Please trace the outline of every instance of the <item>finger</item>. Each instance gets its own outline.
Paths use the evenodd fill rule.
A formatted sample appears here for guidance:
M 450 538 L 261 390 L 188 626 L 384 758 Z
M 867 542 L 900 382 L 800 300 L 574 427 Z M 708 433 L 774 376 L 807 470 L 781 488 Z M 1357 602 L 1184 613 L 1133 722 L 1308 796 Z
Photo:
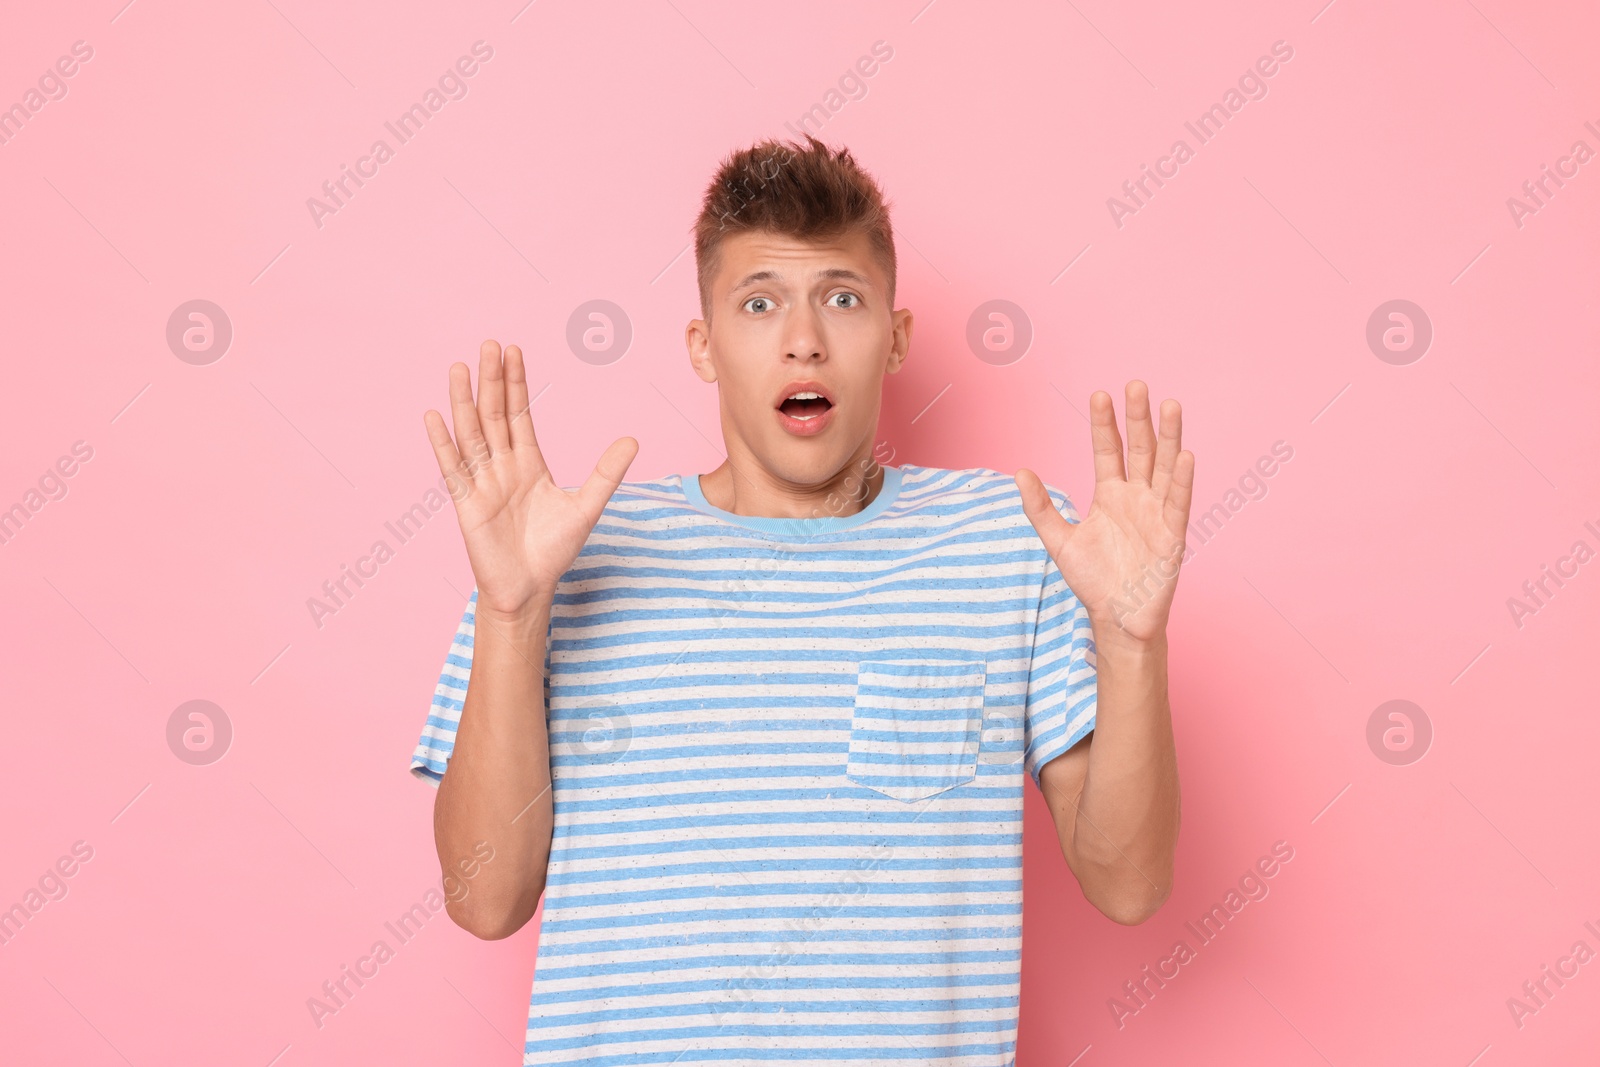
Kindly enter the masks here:
M 546 473 L 548 469 L 539 447 L 532 419 L 525 364 L 519 347 L 511 345 L 505 348 L 504 369 L 507 386 L 507 415 L 512 448 L 524 473 L 536 479 Z
M 1016 473 L 1014 480 L 1020 492 L 1023 509 L 1048 553 L 1054 558 L 1072 535 L 1071 525 L 1056 508 L 1045 486 L 1034 472 L 1025 468 Z
M 449 386 L 452 420 L 455 432 L 456 445 L 469 474 L 474 473 L 488 457 L 489 447 L 483 436 L 472 398 L 470 371 L 464 363 L 458 362 L 451 365 L 449 372 Z
M 1150 411 L 1148 389 L 1142 381 L 1136 379 L 1128 382 L 1126 388 L 1125 418 L 1128 438 L 1127 451 L 1128 472 L 1129 480 L 1147 485 L 1151 484 L 1156 448 L 1156 437 Z
M 578 497 L 586 512 L 597 521 L 605 505 L 621 482 L 638 451 L 638 443 L 633 437 L 622 437 L 613 442 L 597 461 L 595 468 L 578 491 Z
M 1169 491 L 1175 461 L 1181 448 L 1181 406 L 1177 401 L 1169 399 L 1163 402 L 1160 409 L 1160 423 L 1152 484 L 1153 489 L 1164 497 Z
M 425 429 L 432 445 L 439 469 L 452 499 L 457 500 L 471 491 L 472 483 L 470 475 L 447 430 L 443 418 L 437 411 L 430 409 L 424 413 Z
M 480 348 L 480 361 L 478 387 L 477 409 L 483 433 L 493 453 L 508 451 L 510 446 L 509 429 L 506 419 L 506 384 L 500 347 L 494 340 L 485 340 Z
M 526 370 L 520 348 L 514 344 L 505 348 L 504 371 L 506 383 L 506 407 L 509 424 L 510 444 L 514 447 L 530 446 L 537 447 L 531 416 Z
M 1090 400 L 1090 427 L 1093 447 L 1096 482 L 1125 480 L 1123 460 L 1122 442 L 1116 426 L 1113 404 L 1109 394 L 1102 390 L 1094 393 Z
M 1182 539 L 1189 522 L 1194 477 L 1195 459 L 1192 452 L 1184 450 L 1176 456 L 1170 487 L 1166 495 L 1163 513 L 1169 532 Z

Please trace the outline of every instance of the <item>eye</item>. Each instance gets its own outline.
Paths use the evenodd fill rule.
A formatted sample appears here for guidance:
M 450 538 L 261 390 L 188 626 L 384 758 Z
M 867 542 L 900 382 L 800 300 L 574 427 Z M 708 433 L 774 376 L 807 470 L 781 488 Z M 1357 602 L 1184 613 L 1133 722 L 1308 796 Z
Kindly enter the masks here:
M 852 302 L 844 305 L 835 305 L 847 308 L 854 307 L 859 305 L 860 299 L 856 294 L 849 292 L 840 292 L 829 298 L 831 300 L 842 298 Z
M 743 307 L 758 314 L 770 308 L 770 302 L 768 298 L 760 296 L 753 297 L 746 301 Z M 757 307 L 752 307 L 752 305 L 762 305 Z

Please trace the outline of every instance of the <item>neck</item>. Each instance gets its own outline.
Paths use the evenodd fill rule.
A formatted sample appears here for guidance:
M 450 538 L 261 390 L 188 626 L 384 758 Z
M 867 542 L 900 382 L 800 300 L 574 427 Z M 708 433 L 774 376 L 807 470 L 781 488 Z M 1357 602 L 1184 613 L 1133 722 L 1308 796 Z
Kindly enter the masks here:
M 753 517 L 794 518 L 842 517 L 858 513 L 874 500 L 883 487 L 884 471 L 865 444 L 839 471 L 822 482 L 814 483 L 791 482 L 772 473 L 747 456 L 736 461 L 731 458 L 711 472 L 700 477 L 700 488 L 707 501 L 715 507 L 734 514 Z

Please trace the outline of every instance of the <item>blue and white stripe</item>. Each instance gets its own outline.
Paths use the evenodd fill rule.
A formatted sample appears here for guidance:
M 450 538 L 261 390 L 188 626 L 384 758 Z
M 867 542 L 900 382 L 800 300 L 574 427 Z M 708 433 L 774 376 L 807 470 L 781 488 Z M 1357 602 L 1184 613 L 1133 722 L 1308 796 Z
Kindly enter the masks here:
M 558 590 L 551 617 L 548 694 L 554 830 L 525 1045 L 525 1063 L 574 1065 L 907 1064 L 989 1067 L 1013 1062 L 1020 976 L 1022 780 L 1084 737 L 1095 726 L 1096 682 L 1090 622 L 1026 519 L 1012 478 L 989 469 L 950 470 L 907 465 L 886 468 L 883 489 L 862 513 L 802 521 L 735 516 L 708 505 L 691 476 L 622 484 Z M 470 674 L 476 591 L 455 634 L 410 770 L 436 785 L 447 766 Z M 1071 501 L 1051 488 L 1056 507 L 1076 522 Z

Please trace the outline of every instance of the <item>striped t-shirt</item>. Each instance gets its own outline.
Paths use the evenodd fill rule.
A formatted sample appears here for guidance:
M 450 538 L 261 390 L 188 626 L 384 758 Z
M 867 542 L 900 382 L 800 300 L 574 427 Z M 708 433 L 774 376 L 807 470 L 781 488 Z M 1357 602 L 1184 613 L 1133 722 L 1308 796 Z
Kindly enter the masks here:
M 1013 1063 L 1020 987 L 1023 781 L 1095 727 L 1096 661 L 1089 619 L 1027 520 L 1011 477 L 986 468 L 955 470 L 887 466 L 881 492 L 859 513 L 792 520 L 738 516 L 708 504 L 694 475 L 622 484 L 558 588 L 551 614 L 546 683 L 554 824 L 525 1043 L 525 1064 L 591 1065 L 912 1064 L 984 1067 Z M 474 640 L 475 590 L 453 639 L 410 770 L 435 785 L 446 770 L 468 684 Z M 1057 509 L 1077 522 L 1070 499 L 1050 488 Z

